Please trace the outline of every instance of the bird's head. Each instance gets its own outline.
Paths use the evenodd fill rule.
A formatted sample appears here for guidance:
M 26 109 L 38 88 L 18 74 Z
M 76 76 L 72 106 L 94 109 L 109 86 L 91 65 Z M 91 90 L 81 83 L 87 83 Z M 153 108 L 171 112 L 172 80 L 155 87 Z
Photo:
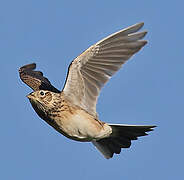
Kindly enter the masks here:
M 47 116 L 48 112 L 52 110 L 52 109 L 56 107 L 60 100 L 60 93 L 56 93 L 46 90 L 40 90 L 33 92 L 28 95 L 27 96 L 27 97 L 32 105 L 34 109 L 41 118 L 44 119 L 44 117 L 42 116 Z

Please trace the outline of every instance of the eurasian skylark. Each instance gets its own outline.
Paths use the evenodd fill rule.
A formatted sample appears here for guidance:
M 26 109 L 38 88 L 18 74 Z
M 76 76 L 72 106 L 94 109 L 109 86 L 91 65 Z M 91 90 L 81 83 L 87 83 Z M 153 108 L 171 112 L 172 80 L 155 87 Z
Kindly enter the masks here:
M 112 157 L 114 153 L 118 154 L 121 152 L 121 148 L 129 148 L 131 144 L 131 140 L 135 140 L 140 136 L 145 136 L 147 131 L 152 131 L 155 126 L 137 125 L 114 124 L 110 124 L 100 121 L 97 114 L 96 109 L 97 98 L 98 98 L 100 91 L 103 86 L 111 77 L 114 73 L 118 71 L 121 67 L 128 59 L 142 48 L 147 42 L 143 38 L 147 32 L 138 32 L 142 27 L 144 23 L 139 23 L 115 33 L 103 39 L 92 46 L 75 59 L 72 62 L 69 67 L 67 77 L 64 88 L 60 91 L 51 85 L 50 81 L 39 71 L 33 71 L 36 67 L 35 63 L 26 65 L 20 68 L 19 71 L 21 80 L 34 90 L 28 97 L 32 106 L 39 116 L 60 133 L 69 138 L 77 141 L 88 142 L 92 142 L 96 147 L 107 159 Z

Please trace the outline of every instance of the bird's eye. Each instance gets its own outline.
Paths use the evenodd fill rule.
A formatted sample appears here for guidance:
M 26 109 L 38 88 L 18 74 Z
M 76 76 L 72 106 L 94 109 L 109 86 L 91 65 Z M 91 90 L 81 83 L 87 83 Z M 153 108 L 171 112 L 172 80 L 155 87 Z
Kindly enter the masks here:
M 42 91 L 40 91 L 40 95 L 43 96 L 46 94 Z

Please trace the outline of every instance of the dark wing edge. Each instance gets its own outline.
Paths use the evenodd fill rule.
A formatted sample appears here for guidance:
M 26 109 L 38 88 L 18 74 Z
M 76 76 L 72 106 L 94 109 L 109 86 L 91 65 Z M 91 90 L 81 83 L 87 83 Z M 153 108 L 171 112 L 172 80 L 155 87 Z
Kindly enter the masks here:
M 40 90 L 48 90 L 52 92 L 59 93 L 61 92 L 53 86 L 52 85 L 49 80 L 45 77 L 44 77 L 42 72 L 40 71 L 35 71 L 36 67 L 36 63 L 33 63 L 22 66 L 19 70 L 19 75 L 21 80 L 31 88 L 35 91 Z

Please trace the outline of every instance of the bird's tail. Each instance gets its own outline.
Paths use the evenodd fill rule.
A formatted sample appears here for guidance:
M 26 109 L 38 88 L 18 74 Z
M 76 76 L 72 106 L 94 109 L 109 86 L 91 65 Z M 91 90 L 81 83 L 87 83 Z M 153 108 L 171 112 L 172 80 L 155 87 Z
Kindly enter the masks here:
M 112 133 L 109 137 L 94 141 L 91 142 L 96 146 L 96 147 L 104 156 L 106 159 L 112 158 L 114 153 L 119 154 L 120 154 L 121 150 L 121 148 L 129 148 L 131 145 L 131 140 L 137 140 L 138 137 L 147 135 L 146 131 L 147 132 L 154 130 L 152 128 L 156 127 L 157 126 L 145 125 L 134 125 L 108 124 L 110 125 L 112 129 Z

